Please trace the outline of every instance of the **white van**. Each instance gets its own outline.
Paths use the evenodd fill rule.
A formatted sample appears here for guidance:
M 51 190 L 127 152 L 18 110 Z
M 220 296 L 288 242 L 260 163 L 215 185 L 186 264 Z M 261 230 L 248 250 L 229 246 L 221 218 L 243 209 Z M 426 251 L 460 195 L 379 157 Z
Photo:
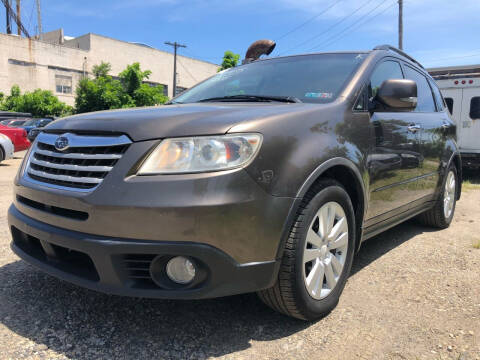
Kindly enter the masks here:
M 465 168 L 480 169 L 480 65 L 468 66 L 449 67 L 430 69 L 427 70 L 435 80 L 441 90 L 451 114 L 457 126 L 457 140 L 462 156 L 462 163 Z

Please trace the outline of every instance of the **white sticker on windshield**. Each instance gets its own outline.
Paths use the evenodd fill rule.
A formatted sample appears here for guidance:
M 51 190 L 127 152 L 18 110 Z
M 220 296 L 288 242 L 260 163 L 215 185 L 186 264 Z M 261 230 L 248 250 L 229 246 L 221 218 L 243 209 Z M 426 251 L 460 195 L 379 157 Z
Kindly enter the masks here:
M 333 98 L 333 93 L 327 92 L 307 92 L 309 93 L 305 93 L 305 97 L 308 98 L 316 98 L 325 99 L 329 99 Z

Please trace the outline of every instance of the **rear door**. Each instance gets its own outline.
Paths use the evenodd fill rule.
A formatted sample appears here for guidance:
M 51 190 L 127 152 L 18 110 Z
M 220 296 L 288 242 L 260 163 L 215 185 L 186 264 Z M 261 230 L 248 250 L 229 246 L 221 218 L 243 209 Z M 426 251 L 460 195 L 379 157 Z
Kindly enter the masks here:
M 441 163 L 446 140 L 442 126 L 449 124 L 447 115 L 443 112 L 443 106 L 437 109 L 432 88 L 426 76 L 409 65 L 404 65 L 405 74 L 406 78 L 413 80 L 417 83 L 418 103 L 414 111 L 416 119 L 414 120 L 422 127 L 419 133 L 420 139 L 420 147 L 421 159 L 419 169 L 419 178 L 417 190 L 417 195 L 422 198 L 434 195 L 439 180 Z
M 370 199 L 367 218 L 372 224 L 395 215 L 392 211 L 396 210 L 418 199 L 417 188 L 417 181 L 419 173 L 419 168 L 422 159 L 419 150 L 419 124 L 417 124 L 417 116 L 412 112 L 401 112 L 380 111 L 372 113 L 370 119 L 373 130 L 372 147 L 367 160 L 370 179 Z M 404 78 L 400 64 L 397 60 L 389 59 L 378 64 L 372 73 L 369 85 L 369 98 L 373 98 L 383 82 L 388 79 L 400 79 Z
M 480 88 L 463 88 L 462 104 L 461 127 L 459 131 L 458 143 L 461 151 L 468 152 L 480 152 Z

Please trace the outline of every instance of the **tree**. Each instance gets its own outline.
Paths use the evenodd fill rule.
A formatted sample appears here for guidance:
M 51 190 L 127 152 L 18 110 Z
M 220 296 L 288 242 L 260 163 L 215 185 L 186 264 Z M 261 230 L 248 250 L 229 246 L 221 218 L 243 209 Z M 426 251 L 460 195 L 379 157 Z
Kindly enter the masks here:
M 140 85 L 140 87 L 134 91 L 133 99 L 134 99 L 136 106 L 150 106 L 158 104 L 162 104 L 168 101 L 168 97 L 164 95 L 163 90 L 163 85 L 158 85 L 154 87 L 144 83 Z
M 236 67 L 240 58 L 240 54 L 235 54 L 231 51 L 225 51 L 223 58 L 223 60 L 221 66 L 218 70 L 218 72 L 229 68 Z
M 97 80 L 99 78 L 101 77 L 105 77 L 108 76 L 108 75 L 111 70 L 111 64 L 106 62 L 103 62 L 103 61 L 98 65 L 94 65 L 92 69 L 92 72 Z
M 144 80 L 148 79 L 151 74 L 151 70 L 142 71 L 140 68 L 140 64 L 138 62 L 128 65 L 126 69 L 119 74 L 120 80 L 127 94 L 133 97 L 136 90 L 140 88 Z
M 18 84 L 11 87 L 10 95 L 1 100 L 0 106 L 0 110 L 31 113 L 34 117 L 57 116 L 65 116 L 73 113 L 73 108 L 60 101 L 57 97 L 53 95 L 51 91 L 37 89 L 32 92 L 26 92 L 22 95 Z
M 85 79 L 81 80 L 76 90 L 75 105 L 77 113 L 93 111 L 132 107 L 139 106 L 151 106 L 165 103 L 168 99 L 163 93 L 163 87 L 160 85 L 153 87 L 143 82 L 150 76 L 151 70 L 142 71 L 138 62 L 130 65 L 118 75 L 119 80 L 115 79 L 109 75 L 111 68 L 109 63 L 102 62 L 102 63 L 93 67 L 92 71 L 95 77 L 94 79 Z

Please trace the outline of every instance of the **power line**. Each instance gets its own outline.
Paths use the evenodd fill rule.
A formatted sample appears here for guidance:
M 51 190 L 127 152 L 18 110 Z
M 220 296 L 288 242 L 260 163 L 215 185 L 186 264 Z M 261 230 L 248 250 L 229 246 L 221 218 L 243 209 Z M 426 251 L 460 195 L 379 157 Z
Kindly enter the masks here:
M 322 15 L 332 8 L 340 2 L 344 0 L 338 0 L 328 7 L 299 25 L 292 29 L 276 39 L 277 42 L 282 39 L 286 37 L 292 33 L 296 31 L 309 23 Z
M 391 7 L 395 5 L 395 2 L 381 11 L 377 13 L 372 15 L 373 12 L 389 0 L 384 0 L 376 6 L 364 15 L 362 15 L 367 17 L 362 21 L 353 23 L 335 35 L 331 37 L 325 41 L 307 50 L 308 51 L 318 48 L 325 48 L 347 35 L 352 31 L 357 29 L 373 19 L 374 18 L 382 14 Z
M 179 63 L 182 67 L 189 75 L 195 82 L 199 82 L 198 81 L 191 73 L 186 66 L 184 66 L 179 57 L 178 60 Z
M 364 7 L 373 1 L 374 0 L 368 0 L 355 10 L 338 21 L 324 31 L 310 38 L 282 53 L 279 55 L 282 55 L 298 48 L 329 32 L 338 25 L 339 25 L 345 21 L 356 13 Z

